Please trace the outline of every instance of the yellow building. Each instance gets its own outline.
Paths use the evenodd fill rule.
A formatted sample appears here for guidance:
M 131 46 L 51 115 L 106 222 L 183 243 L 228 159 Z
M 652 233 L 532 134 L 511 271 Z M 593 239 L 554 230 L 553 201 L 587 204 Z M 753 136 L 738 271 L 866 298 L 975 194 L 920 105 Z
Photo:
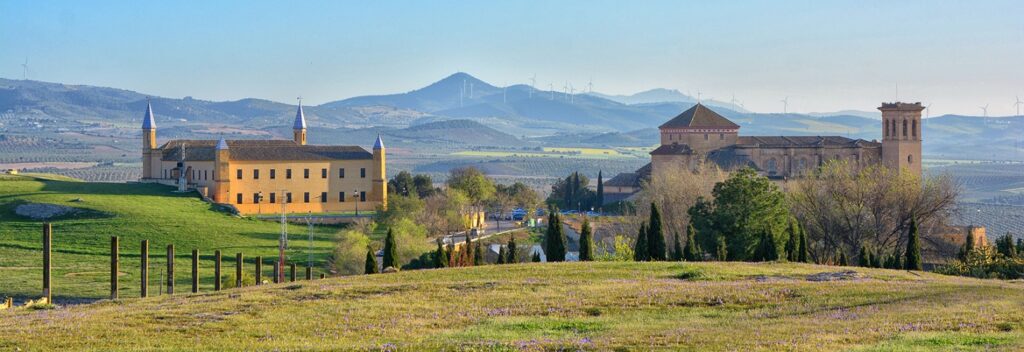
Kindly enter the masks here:
M 170 140 L 157 148 L 155 119 L 151 105 L 147 106 L 143 124 L 143 182 L 151 182 L 178 186 L 180 190 L 195 189 L 214 202 L 232 206 L 242 214 L 280 213 L 283 209 L 289 213 L 313 213 L 364 211 L 387 205 L 386 159 L 384 144 L 378 135 L 372 153 L 359 146 L 329 146 L 307 145 L 307 123 L 300 103 L 293 125 L 293 140 Z

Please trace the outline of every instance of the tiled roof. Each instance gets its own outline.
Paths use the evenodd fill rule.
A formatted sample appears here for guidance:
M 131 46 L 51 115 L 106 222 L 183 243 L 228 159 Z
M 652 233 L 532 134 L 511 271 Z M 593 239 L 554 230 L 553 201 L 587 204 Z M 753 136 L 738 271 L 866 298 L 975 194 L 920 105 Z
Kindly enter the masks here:
M 740 126 L 699 103 L 691 108 L 683 112 L 669 121 L 658 127 L 661 128 L 683 128 L 696 127 L 719 128 L 739 128 Z
M 652 155 L 686 155 L 693 154 L 692 149 L 686 144 L 669 144 L 665 145 L 662 145 L 648 154 Z
M 631 173 L 621 173 L 604 183 L 606 186 L 623 187 L 634 187 L 639 188 L 641 185 L 641 181 L 650 179 L 652 167 L 651 163 L 649 163 Z
M 880 147 L 882 143 L 869 141 L 861 139 L 854 139 L 838 136 L 739 136 L 737 142 L 737 147 L 759 147 L 764 148 L 769 147 L 808 147 L 812 148 L 825 147 Z
M 255 161 L 259 160 L 270 161 L 282 161 L 293 160 L 300 161 L 372 159 L 372 154 L 361 147 L 355 146 L 333 146 L 299 145 L 290 140 L 227 140 L 225 144 L 229 147 L 231 160 Z M 217 141 L 211 140 L 173 140 L 164 144 L 160 149 L 163 150 L 162 161 L 179 161 L 184 148 L 184 161 L 214 161 Z

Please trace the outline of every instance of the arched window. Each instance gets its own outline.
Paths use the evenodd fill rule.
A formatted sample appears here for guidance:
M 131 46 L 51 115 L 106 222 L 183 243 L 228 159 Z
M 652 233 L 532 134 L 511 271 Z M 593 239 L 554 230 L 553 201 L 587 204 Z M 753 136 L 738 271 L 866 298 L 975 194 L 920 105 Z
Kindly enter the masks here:
M 913 137 L 917 137 L 917 124 L 916 120 L 913 120 L 912 123 L 912 127 L 911 132 Z
M 905 137 L 908 135 L 908 125 L 906 120 L 903 120 L 902 132 L 904 138 Z
M 913 155 L 909 155 L 908 154 L 907 159 L 908 164 L 913 164 Z
M 883 122 L 884 127 L 883 128 L 883 138 L 889 137 L 890 135 L 890 120 L 886 119 Z

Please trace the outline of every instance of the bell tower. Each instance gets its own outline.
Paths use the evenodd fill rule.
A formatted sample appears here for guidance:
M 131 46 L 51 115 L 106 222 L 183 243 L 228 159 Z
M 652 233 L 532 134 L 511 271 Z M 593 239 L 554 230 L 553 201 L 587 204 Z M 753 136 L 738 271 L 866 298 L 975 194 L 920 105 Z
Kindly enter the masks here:
M 379 134 L 373 147 L 372 156 L 373 163 L 372 174 L 372 201 L 379 201 L 383 208 L 387 210 L 387 191 L 386 164 L 386 157 L 384 144 Z
M 214 183 L 213 198 L 215 203 L 230 203 L 229 189 L 230 175 L 230 150 L 228 144 L 222 136 L 215 146 L 214 177 Z
M 921 159 L 922 155 L 921 112 L 924 108 L 920 102 L 912 103 L 895 102 L 893 103 L 884 103 L 878 108 L 882 113 L 883 140 L 882 145 L 882 161 L 886 166 L 908 171 L 919 177 L 922 173 Z
M 302 145 L 306 145 L 307 141 L 307 126 L 302 107 L 300 98 L 299 102 L 298 107 L 293 125 L 293 139 L 296 144 Z
M 153 179 L 153 158 L 156 148 L 157 150 L 156 131 L 156 126 L 151 104 L 147 97 L 147 106 L 142 126 L 143 136 L 142 156 L 143 168 L 142 179 Z

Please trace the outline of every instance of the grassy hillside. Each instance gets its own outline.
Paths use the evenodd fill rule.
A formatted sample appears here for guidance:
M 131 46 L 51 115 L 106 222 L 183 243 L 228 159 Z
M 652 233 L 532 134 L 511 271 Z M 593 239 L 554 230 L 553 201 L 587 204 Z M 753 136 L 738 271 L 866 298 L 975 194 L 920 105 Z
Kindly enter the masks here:
M 47 310 L 0 311 L 0 349 L 47 350 L 301 350 L 350 350 L 354 349 L 413 350 L 463 349 L 476 350 L 649 350 L 653 349 L 712 350 L 886 351 L 949 350 L 1019 350 L 1024 348 L 1024 295 L 1021 284 L 941 276 L 927 273 L 796 264 L 708 263 L 600 263 L 527 264 L 416 271 L 254 287 L 210 293 L 112 301 Z M 843 281 L 811 282 L 808 277 L 821 272 L 835 272 L 854 268 L 860 277 Z
M 144 238 L 150 240 L 150 293 L 155 294 L 158 290 L 166 263 L 166 244 L 174 244 L 176 248 L 176 284 L 180 292 L 188 289 L 192 249 L 198 249 L 202 257 L 200 265 L 203 289 L 213 288 L 213 250 L 223 250 L 225 271 L 233 274 L 234 256 L 238 251 L 244 253 L 247 270 L 252 270 L 255 255 L 263 255 L 267 264 L 263 271 L 270 275 L 272 258 L 276 258 L 280 224 L 240 218 L 216 210 L 209 204 L 201 201 L 195 193 L 181 194 L 173 192 L 173 187 L 150 184 L 113 184 L 78 182 L 68 178 L 37 179 L 33 177 L 0 175 L 0 296 L 37 297 L 41 294 L 41 222 L 16 215 L 14 210 L 19 204 L 32 203 L 55 204 L 79 209 L 79 213 L 65 216 L 54 221 L 53 281 L 56 301 L 107 297 L 109 293 L 109 242 L 112 235 L 121 236 L 121 296 L 137 296 L 139 291 L 140 243 Z M 289 259 L 300 261 L 300 267 L 306 264 L 309 243 L 306 226 L 291 225 L 292 238 Z M 331 246 L 331 236 L 337 229 L 320 226 L 315 236 L 313 253 L 316 265 L 323 266 Z

